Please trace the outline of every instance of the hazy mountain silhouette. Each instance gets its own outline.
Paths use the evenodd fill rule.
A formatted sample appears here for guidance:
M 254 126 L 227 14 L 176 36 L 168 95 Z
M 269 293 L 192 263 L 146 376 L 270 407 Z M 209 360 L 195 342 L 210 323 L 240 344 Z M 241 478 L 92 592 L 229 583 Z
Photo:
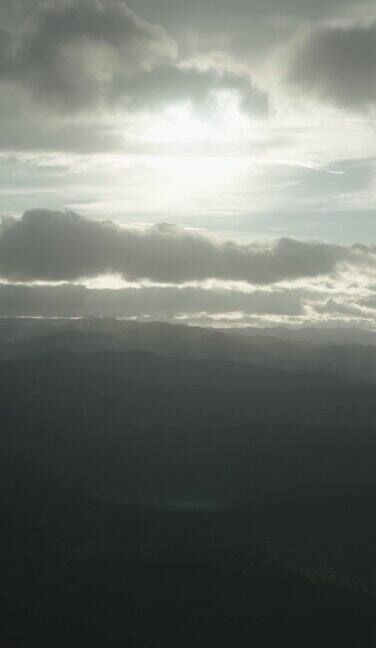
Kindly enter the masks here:
M 364 329 L 353 327 L 333 327 L 329 328 L 321 327 L 293 327 L 273 326 L 264 328 L 252 327 L 248 327 L 232 329 L 227 329 L 229 333 L 233 332 L 250 337 L 259 336 L 299 341 L 317 344 L 362 344 L 372 346 L 376 346 L 376 332 Z
M 304 370 L 323 370 L 356 381 L 376 381 L 376 348 L 371 345 L 342 343 L 327 344 L 327 333 L 323 334 L 323 342 L 319 344 L 302 340 L 289 339 L 279 330 L 273 329 L 283 337 L 274 337 L 265 329 L 258 332 L 225 331 L 153 322 L 148 324 L 129 321 L 95 320 L 5 320 L 0 328 L 0 360 L 30 357 L 51 351 L 61 350 L 82 353 L 110 350 L 117 351 L 145 350 L 167 357 L 213 359 L 241 362 L 289 371 Z M 373 339 L 371 333 L 356 331 L 353 337 L 365 340 Z

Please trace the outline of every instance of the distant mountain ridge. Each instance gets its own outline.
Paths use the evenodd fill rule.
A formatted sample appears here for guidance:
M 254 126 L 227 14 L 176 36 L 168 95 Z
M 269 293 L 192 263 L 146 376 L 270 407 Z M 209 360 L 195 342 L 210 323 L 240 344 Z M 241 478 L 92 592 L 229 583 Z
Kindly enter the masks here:
M 93 319 L 95 320 L 0 320 L 0 361 L 31 357 L 54 351 L 71 351 L 77 353 L 91 353 L 101 351 L 149 351 L 163 357 L 171 357 L 191 359 L 214 359 L 245 363 L 287 371 L 326 371 L 353 381 L 376 382 L 376 346 L 344 342 L 343 333 L 339 334 L 339 343 L 335 344 L 327 342 L 328 333 L 323 333 L 323 342 L 315 343 L 306 339 L 287 338 L 287 329 L 241 330 L 219 330 L 156 322 L 144 323 L 130 321 Z M 372 339 L 373 334 L 363 331 L 364 339 Z M 309 333 L 300 331 L 298 335 L 309 338 Z M 357 330 L 352 337 L 361 338 L 361 333 Z M 271 336 L 271 331 L 278 333 L 283 337 Z
M 66 330 L 78 330 L 90 332 L 115 333 L 121 334 L 142 329 L 151 331 L 155 330 L 176 331 L 189 330 L 192 335 L 202 335 L 205 331 L 212 334 L 217 333 L 244 337 L 271 338 L 319 345 L 326 344 L 364 344 L 370 346 L 376 346 L 376 330 L 372 331 L 354 327 L 323 328 L 319 327 L 285 327 L 279 326 L 265 327 L 212 328 L 159 321 L 153 321 L 143 322 L 135 320 L 96 317 L 86 318 L 25 318 L 1 317 L 0 322 L 0 342 L 3 342 Z

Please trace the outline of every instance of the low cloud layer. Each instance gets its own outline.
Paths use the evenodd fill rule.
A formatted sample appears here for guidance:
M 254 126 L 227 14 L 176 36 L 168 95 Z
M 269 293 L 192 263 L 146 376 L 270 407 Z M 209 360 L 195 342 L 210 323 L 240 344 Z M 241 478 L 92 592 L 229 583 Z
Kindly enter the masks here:
M 300 295 L 288 290 L 278 290 L 274 292 L 258 290 L 251 293 L 222 289 L 207 289 L 200 287 L 166 287 L 152 286 L 130 287 L 122 289 L 90 289 L 84 286 L 68 284 L 53 286 L 0 284 L 0 317 L 8 316 L 57 317 L 105 317 L 169 319 L 185 317 L 189 320 L 200 314 L 210 317 L 217 314 L 239 313 L 247 315 L 299 316 L 305 313 Z
M 349 27 L 326 27 L 311 32 L 302 39 L 294 49 L 287 80 L 306 94 L 315 96 L 340 108 L 361 111 L 373 108 L 376 103 L 376 21 L 368 25 L 356 24 Z
M 375 248 L 359 245 L 347 247 L 314 241 L 302 241 L 286 238 L 282 238 L 270 244 L 255 243 L 244 245 L 229 241 L 222 244 L 195 232 L 167 224 L 161 224 L 142 230 L 120 227 L 111 222 L 93 221 L 82 217 L 75 213 L 44 210 L 29 210 L 20 219 L 4 218 L 0 230 L 0 276 L 4 279 L 15 281 L 29 281 L 40 280 L 51 281 L 74 280 L 108 274 L 119 274 L 127 279 L 136 281 L 147 279 L 156 282 L 178 284 L 209 279 L 244 281 L 254 284 L 268 284 L 307 277 L 317 277 L 333 273 L 342 266 L 363 267 L 375 267 L 376 252 Z
M 369 286 L 357 291 L 345 286 L 319 290 L 315 286 L 297 287 L 276 287 L 246 291 L 235 288 L 215 286 L 163 286 L 149 285 L 129 286 L 125 288 L 90 288 L 82 284 L 34 285 L 3 283 L 0 287 L 0 317 L 21 317 L 72 318 L 89 317 L 134 319 L 144 321 L 156 320 L 163 321 L 197 323 L 205 325 L 247 325 L 266 326 L 283 324 L 288 325 L 343 326 L 352 325 L 374 329 L 376 301 Z

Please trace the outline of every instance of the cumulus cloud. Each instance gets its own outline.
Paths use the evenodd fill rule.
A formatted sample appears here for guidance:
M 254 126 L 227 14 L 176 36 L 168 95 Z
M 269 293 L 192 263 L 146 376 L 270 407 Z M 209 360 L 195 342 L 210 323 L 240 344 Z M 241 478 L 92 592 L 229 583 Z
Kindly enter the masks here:
M 248 75 L 235 71 L 217 69 L 203 70 L 187 65 L 182 66 L 177 60 L 178 46 L 162 27 L 149 24 L 128 8 L 122 0 L 62 0 L 38 5 L 24 28 L 16 32 L 0 30 L 0 79 L 28 88 L 36 100 L 50 105 L 56 110 L 69 111 L 121 103 L 128 109 L 149 109 L 169 101 L 185 100 L 200 104 L 220 90 L 230 90 L 236 92 L 244 109 L 265 113 L 267 106 L 267 96 L 253 86 Z
M 26 212 L 21 219 L 7 218 L 3 219 L 0 231 L 0 276 L 10 280 L 22 281 L 43 280 L 52 281 L 69 280 L 118 273 L 129 280 L 148 279 L 155 282 L 180 284 L 194 280 L 216 279 L 245 281 L 254 284 L 267 284 L 304 277 L 316 277 L 334 272 L 343 264 L 374 267 L 376 259 L 375 248 L 358 245 L 349 248 L 315 241 L 305 241 L 283 238 L 269 244 L 256 243 L 244 245 L 229 241 L 217 242 L 198 233 L 168 224 L 161 224 L 142 230 L 120 227 L 111 222 L 93 221 L 82 217 L 75 213 L 44 210 L 31 210 Z
M 36 96 L 64 106 L 78 107 L 89 104 L 109 85 L 115 82 L 116 75 L 126 66 L 129 72 L 174 58 L 176 54 L 176 44 L 167 35 L 162 28 L 150 25 L 128 9 L 124 3 L 111 0 L 105 3 L 98 0 L 64 0 L 40 5 L 25 29 L 16 33 L 7 50 L 8 56 L 3 57 L 0 66 L 0 72 L 5 79 L 18 81 L 30 86 Z
M 346 27 L 327 27 L 312 31 L 305 35 L 294 47 L 287 77 L 287 81 L 304 92 L 341 108 L 350 110 L 361 111 L 374 107 L 376 100 L 376 21 L 368 25 L 357 24 Z

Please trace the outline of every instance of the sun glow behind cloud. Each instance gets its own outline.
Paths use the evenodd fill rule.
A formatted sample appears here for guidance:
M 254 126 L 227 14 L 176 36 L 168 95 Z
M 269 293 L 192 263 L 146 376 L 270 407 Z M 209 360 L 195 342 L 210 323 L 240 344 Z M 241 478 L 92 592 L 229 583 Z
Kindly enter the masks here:
M 251 138 L 257 137 L 257 126 L 240 111 L 238 99 L 234 93 L 221 93 L 213 104 L 201 111 L 194 110 L 188 102 L 168 106 L 165 110 L 151 116 L 142 133 L 142 139 L 145 144 L 159 145 L 161 154 L 142 156 L 142 162 L 158 180 L 159 189 L 166 193 L 169 204 L 178 204 L 183 200 L 199 201 L 221 193 L 232 185 L 249 170 L 253 159 L 251 152 L 244 147 L 244 143 Z
M 256 121 L 252 121 L 239 109 L 239 99 L 235 93 L 229 92 L 222 92 L 215 95 L 215 102 L 209 104 L 205 109 L 195 110 L 189 102 L 178 103 L 169 105 L 165 110 L 154 115 L 143 133 L 143 140 L 148 142 L 179 144 L 197 144 L 208 145 L 241 142 L 252 133 L 254 134 Z

